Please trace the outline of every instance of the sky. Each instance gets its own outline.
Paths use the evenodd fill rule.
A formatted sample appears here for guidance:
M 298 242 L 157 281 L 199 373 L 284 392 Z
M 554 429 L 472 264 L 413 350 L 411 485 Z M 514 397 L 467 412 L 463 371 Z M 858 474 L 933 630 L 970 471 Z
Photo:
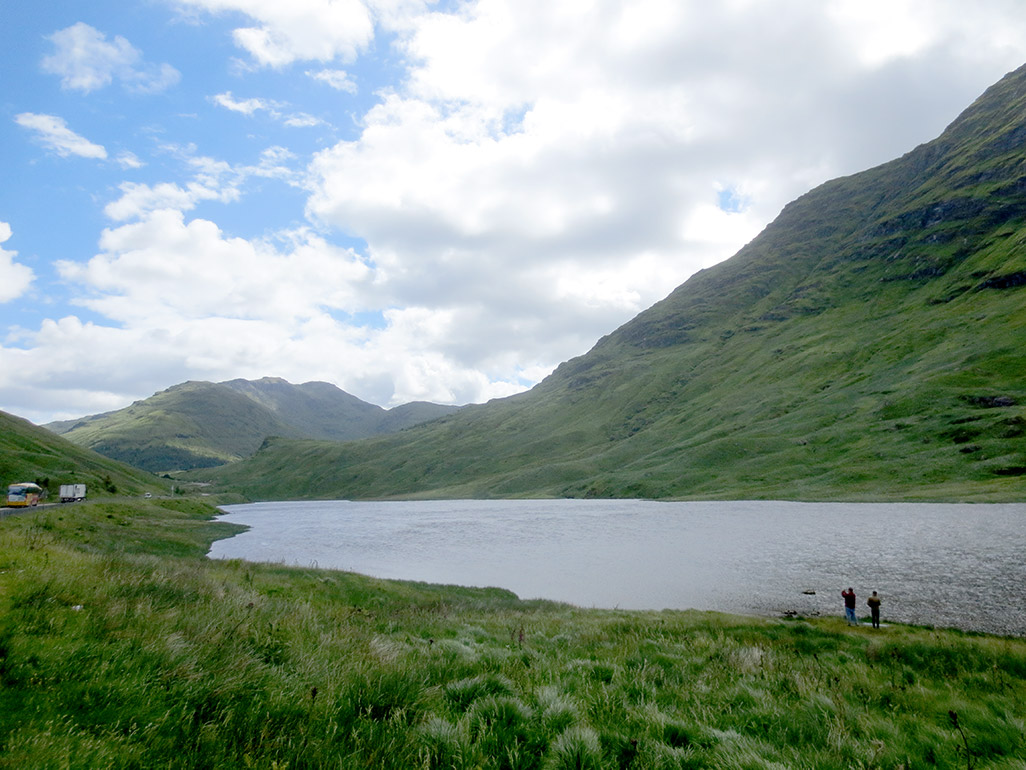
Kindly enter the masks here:
M 944 0 L 89 0 L 11 0 L 0 4 L 0 409 L 40 424 L 118 409 L 182 381 L 280 377 L 292 382 L 327 381 L 366 401 L 387 407 L 418 400 L 464 405 L 522 392 L 666 295 L 695 272 L 730 257 L 775 217 L 786 203 L 825 181 L 885 162 L 934 137 L 990 85 L 1026 62 L 1026 15 L 1019 0 Z

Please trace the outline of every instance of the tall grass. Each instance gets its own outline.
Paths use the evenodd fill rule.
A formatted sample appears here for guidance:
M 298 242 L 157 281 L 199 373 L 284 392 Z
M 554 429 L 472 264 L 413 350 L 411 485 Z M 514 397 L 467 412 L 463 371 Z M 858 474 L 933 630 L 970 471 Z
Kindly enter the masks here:
M 0 521 L 0 768 L 229 768 L 414 767 L 427 768 L 853 768 L 1026 768 L 1026 641 L 902 626 L 848 629 L 840 619 L 776 621 L 694 612 L 632 612 L 585 610 L 542 602 L 521 602 L 506 591 L 381 581 L 346 573 L 203 559 L 207 544 L 227 526 L 209 522 L 210 508 L 181 500 L 120 505 L 79 505 Z

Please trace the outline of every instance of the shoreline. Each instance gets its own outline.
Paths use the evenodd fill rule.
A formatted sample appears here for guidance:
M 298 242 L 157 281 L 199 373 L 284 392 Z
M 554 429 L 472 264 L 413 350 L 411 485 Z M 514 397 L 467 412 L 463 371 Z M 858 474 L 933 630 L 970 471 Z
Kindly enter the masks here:
M 884 597 L 883 617 L 891 622 L 1016 638 L 1026 637 L 1026 617 L 1006 595 L 1013 580 L 979 582 L 977 572 L 994 575 L 995 562 L 974 571 L 976 560 L 959 559 L 961 570 L 975 585 L 948 590 L 959 578 L 926 550 L 919 552 L 920 540 L 942 550 L 952 546 L 946 523 L 970 515 L 975 527 L 1015 527 L 1022 504 L 962 505 L 899 503 L 916 507 L 907 544 L 913 559 L 898 547 L 870 572 L 857 561 L 832 563 L 816 544 L 831 540 L 832 523 L 872 511 L 873 520 L 891 520 L 893 508 L 876 504 L 792 504 L 752 501 L 726 508 L 714 500 L 704 504 L 609 500 L 462 500 L 364 502 L 348 501 L 296 501 L 218 506 L 219 520 L 239 520 L 249 528 L 244 539 L 210 548 L 211 558 L 242 558 L 256 562 L 320 567 L 389 579 L 441 585 L 499 586 L 517 595 L 570 604 L 582 608 L 652 611 L 693 609 L 764 618 L 842 617 L 841 584 L 858 585 L 859 613 L 869 616 L 863 600 L 872 588 Z M 724 538 L 738 540 L 740 534 L 760 544 L 731 545 L 725 562 L 719 555 Z M 775 543 L 760 541 L 767 528 L 789 528 Z M 1026 577 L 1022 564 L 1008 553 L 1003 557 L 1015 574 Z M 907 563 L 931 563 L 932 572 L 908 571 Z M 697 541 L 699 550 L 680 551 L 676 542 Z M 1008 551 L 1004 529 L 992 530 Z M 492 543 L 507 543 L 502 552 L 493 552 Z M 983 552 L 977 559 L 992 560 L 996 556 Z M 850 559 L 852 555 L 841 549 L 837 557 Z M 886 538 L 897 538 L 891 524 Z M 791 542 L 810 537 L 809 544 Z M 655 577 L 639 576 L 648 569 Z

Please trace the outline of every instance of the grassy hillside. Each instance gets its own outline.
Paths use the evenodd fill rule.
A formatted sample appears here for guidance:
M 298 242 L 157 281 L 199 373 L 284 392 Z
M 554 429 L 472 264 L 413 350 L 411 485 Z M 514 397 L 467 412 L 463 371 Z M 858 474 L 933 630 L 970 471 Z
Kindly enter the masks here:
M 214 383 L 186 381 L 123 409 L 87 418 L 70 425 L 66 423 L 53 426 L 71 441 L 123 462 L 155 472 L 216 465 L 239 459 L 254 452 L 268 435 L 303 437 L 302 433 L 244 394 Z
M 326 382 L 310 382 L 294 385 L 280 378 L 267 377 L 254 381 L 238 379 L 220 383 L 246 395 L 267 408 L 284 422 L 308 438 L 343 441 L 398 431 L 458 411 L 460 407 L 423 402 L 413 402 L 388 409 L 368 403 Z
M 625 612 L 521 601 L 507 591 L 382 581 L 347 573 L 203 559 L 209 542 L 234 530 L 231 525 L 210 522 L 211 507 L 180 499 L 80 505 L 0 520 L 0 768 L 516 768 L 817 768 L 1021 768 L 1026 746 L 1026 641 L 896 625 L 848 628 L 840 617 L 784 621 L 692 612 Z
M 209 467 L 235 461 L 253 454 L 269 436 L 334 440 L 349 440 L 394 431 L 452 412 L 457 408 L 430 404 L 409 405 L 408 409 L 387 410 L 363 401 L 327 383 L 311 382 L 296 386 L 276 377 L 252 381 L 237 379 L 223 383 L 193 382 L 181 383 L 121 410 L 71 421 L 56 422 L 45 426 L 74 442 L 105 455 L 152 472 Z
M 0 489 L 6 495 L 6 485 L 17 482 L 36 482 L 47 488 L 51 500 L 56 500 L 61 484 L 85 483 L 91 496 L 106 494 L 118 491 L 124 494 L 140 494 L 147 491 L 156 492 L 166 491 L 168 484 L 150 474 L 124 465 L 76 445 L 22 419 L 0 411 Z
M 346 440 L 371 436 L 380 432 L 378 427 L 386 412 L 383 408 L 363 401 L 328 383 L 316 382 L 294 385 L 282 379 L 269 377 L 254 381 L 238 379 L 220 383 L 247 396 L 305 437 L 332 440 Z
M 732 259 L 696 275 L 659 303 L 601 341 L 587 355 L 567 362 L 530 393 L 476 407 L 402 435 L 337 446 L 307 442 L 272 441 L 251 461 L 218 472 L 217 482 L 257 498 L 427 496 L 613 496 L 717 498 L 1019 500 L 1026 494 L 1026 194 L 1026 67 L 993 86 L 937 139 L 888 164 L 825 184 L 789 204 L 770 226 Z

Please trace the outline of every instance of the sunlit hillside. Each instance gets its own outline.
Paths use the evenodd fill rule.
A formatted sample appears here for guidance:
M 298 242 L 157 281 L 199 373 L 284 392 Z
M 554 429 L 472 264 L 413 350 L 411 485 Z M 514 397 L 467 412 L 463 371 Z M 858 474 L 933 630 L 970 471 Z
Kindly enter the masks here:
M 78 446 L 44 429 L 15 416 L 0 411 L 0 482 L 6 491 L 6 485 L 17 482 L 34 482 L 44 487 L 48 493 L 46 500 L 55 501 L 61 484 L 81 483 L 86 485 L 91 496 L 116 493 L 138 494 L 169 490 L 170 482 L 102 456 L 92 451 Z
M 252 459 L 211 476 L 220 484 L 257 497 L 506 496 L 774 497 L 808 499 L 1020 499 L 1026 487 L 1026 353 L 1023 344 L 1026 313 L 1026 67 L 1011 74 L 987 91 L 937 139 L 877 168 L 826 183 L 791 203 L 758 237 L 731 259 L 696 275 L 659 303 L 602 340 L 587 355 L 567 362 L 530 393 L 474 408 L 397 436 L 344 444 L 273 441 Z

